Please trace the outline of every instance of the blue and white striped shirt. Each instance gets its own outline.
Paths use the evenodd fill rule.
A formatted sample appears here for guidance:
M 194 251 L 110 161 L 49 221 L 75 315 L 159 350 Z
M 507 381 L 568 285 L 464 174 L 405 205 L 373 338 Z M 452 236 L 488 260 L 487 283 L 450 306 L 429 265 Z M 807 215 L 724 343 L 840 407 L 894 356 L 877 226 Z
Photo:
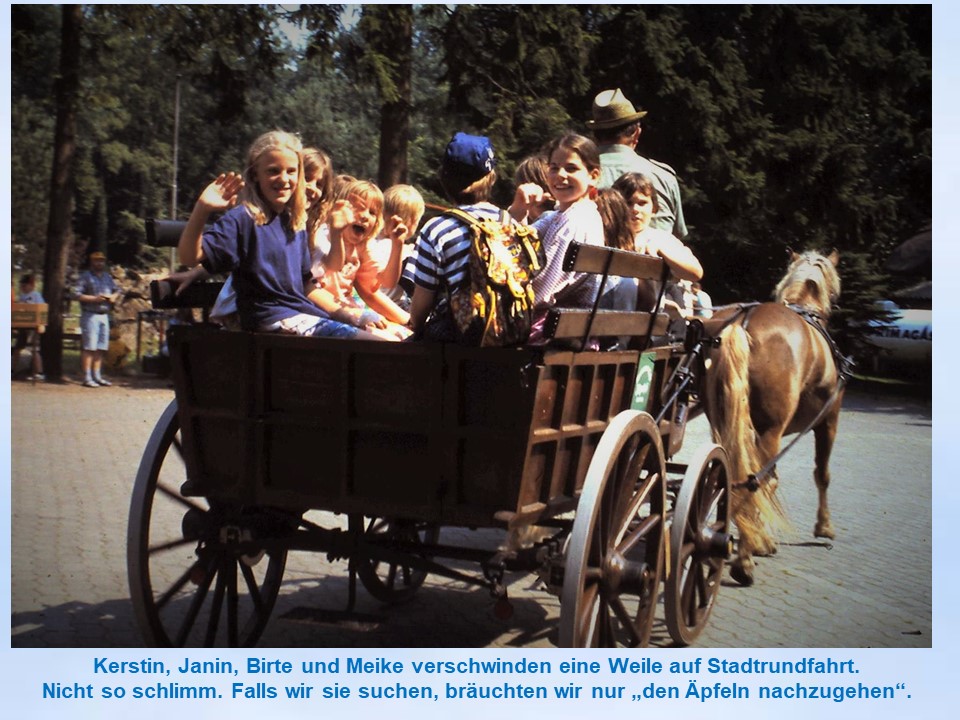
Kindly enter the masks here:
M 427 222 L 418 236 L 410 262 L 406 263 L 403 273 L 405 279 L 428 290 L 449 292 L 456 289 L 469 279 L 469 265 L 471 246 L 471 228 L 460 220 L 450 215 L 441 215 Z M 475 205 L 459 206 L 461 210 L 481 220 L 488 219 L 499 220 L 503 211 L 489 203 L 480 203 Z

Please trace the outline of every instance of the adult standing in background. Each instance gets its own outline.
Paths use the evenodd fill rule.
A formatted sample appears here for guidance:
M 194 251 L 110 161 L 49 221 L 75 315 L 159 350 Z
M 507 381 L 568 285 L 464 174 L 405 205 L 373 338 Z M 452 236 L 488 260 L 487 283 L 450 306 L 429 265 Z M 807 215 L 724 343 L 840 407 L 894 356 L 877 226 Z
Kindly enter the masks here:
M 601 188 L 610 186 L 625 172 L 636 172 L 651 178 L 658 197 L 658 210 L 651 222 L 651 227 L 667 231 L 682 241 L 688 234 L 683 215 L 678 181 L 675 171 L 668 165 L 647 158 L 637 153 L 636 149 L 641 132 L 641 120 L 648 112 L 636 110 L 619 88 L 600 92 L 594 99 L 592 110 L 592 119 L 587 121 L 587 125 L 594 134 L 600 151 L 601 173 L 599 184 Z
M 17 331 L 17 338 L 12 351 L 12 360 L 11 367 L 14 375 L 16 374 L 22 350 L 28 346 L 32 347 L 31 354 L 31 374 L 28 379 L 35 381 L 43 381 L 45 378 L 43 374 L 42 359 L 37 346 L 36 329 L 22 328 Z M 15 302 L 33 304 L 44 304 L 45 300 L 40 292 L 36 290 L 36 277 L 31 273 L 23 275 L 20 281 L 20 298 L 14 297 Z
M 77 284 L 75 296 L 81 307 L 80 327 L 81 331 L 81 366 L 84 376 L 83 386 L 93 388 L 112 385 L 102 375 L 102 363 L 109 346 L 109 320 L 111 308 L 116 299 L 117 289 L 110 273 L 106 271 L 106 256 L 97 250 L 89 255 L 89 269 L 81 273 Z

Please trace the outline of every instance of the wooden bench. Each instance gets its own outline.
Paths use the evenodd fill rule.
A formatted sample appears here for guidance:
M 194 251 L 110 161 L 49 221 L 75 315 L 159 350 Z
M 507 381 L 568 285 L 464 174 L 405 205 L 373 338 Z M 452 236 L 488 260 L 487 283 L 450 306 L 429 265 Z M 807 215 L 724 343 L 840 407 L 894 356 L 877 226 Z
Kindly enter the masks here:
M 11 306 L 11 328 L 19 349 L 21 333 L 30 332 L 28 341 L 33 355 L 38 355 L 40 351 L 40 335 L 44 333 L 48 322 L 48 305 L 44 303 L 26 303 L 14 302 Z M 36 383 L 36 376 L 31 364 L 31 379 Z
M 640 340 L 639 345 L 642 349 L 647 346 L 651 337 L 665 335 L 672 321 L 676 319 L 667 312 L 600 310 L 598 297 L 593 308 L 554 308 L 549 311 L 544 328 L 544 335 L 551 340 L 580 340 L 584 343 L 591 337 L 627 337 Z M 664 282 L 670 273 L 663 259 L 634 252 L 599 246 L 571 243 L 564 258 L 563 267 L 564 271 L 593 273 L 604 277 L 615 276 Z

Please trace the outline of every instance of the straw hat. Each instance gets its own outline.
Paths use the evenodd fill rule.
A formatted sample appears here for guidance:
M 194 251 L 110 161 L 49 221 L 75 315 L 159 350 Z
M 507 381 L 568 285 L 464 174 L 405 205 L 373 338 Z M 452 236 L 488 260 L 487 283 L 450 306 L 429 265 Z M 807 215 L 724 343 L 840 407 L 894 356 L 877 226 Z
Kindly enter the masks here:
M 100 259 L 105 260 L 106 256 L 103 252 L 95 251 L 89 254 L 89 259 L 93 260 Z
M 596 96 L 593 103 L 592 112 L 593 119 L 586 122 L 587 126 L 594 129 L 612 129 L 632 123 L 647 115 L 646 111 L 637 111 L 634 106 L 623 94 L 621 90 L 617 89 L 603 91 Z

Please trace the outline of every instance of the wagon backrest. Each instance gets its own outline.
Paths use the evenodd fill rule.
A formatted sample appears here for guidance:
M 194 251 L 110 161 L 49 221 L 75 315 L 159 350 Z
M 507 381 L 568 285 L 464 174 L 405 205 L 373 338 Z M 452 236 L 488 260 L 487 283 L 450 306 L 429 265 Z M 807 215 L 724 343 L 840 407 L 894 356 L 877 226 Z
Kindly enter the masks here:
M 589 337 L 630 337 L 630 346 L 636 349 L 644 349 L 649 345 L 650 337 L 665 335 L 672 319 L 667 313 L 646 311 L 600 310 L 598 297 L 592 308 L 554 308 L 549 311 L 544 328 L 544 335 L 551 340 L 581 340 L 583 347 Z M 668 269 L 665 262 L 660 258 L 614 248 L 571 243 L 564 258 L 563 269 L 569 272 L 582 272 L 644 280 L 665 281 L 668 276 Z
M 166 279 L 151 282 L 150 287 L 152 305 L 154 309 L 200 308 L 207 311 L 213 306 L 223 285 L 221 281 L 210 281 L 194 283 L 177 294 L 177 282 Z M 147 243 L 153 247 L 177 247 L 180 236 L 187 222 L 175 220 L 163 220 L 151 218 L 146 220 L 145 226 Z

